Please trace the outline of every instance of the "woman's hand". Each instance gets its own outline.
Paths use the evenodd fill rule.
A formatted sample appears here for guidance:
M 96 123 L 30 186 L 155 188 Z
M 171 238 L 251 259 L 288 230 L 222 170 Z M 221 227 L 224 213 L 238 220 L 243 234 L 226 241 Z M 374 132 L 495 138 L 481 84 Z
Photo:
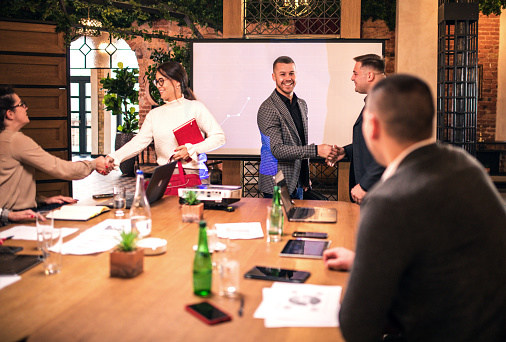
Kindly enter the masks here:
M 16 222 L 19 221 L 34 218 L 37 214 L 33 211 L 29 209 L 28 210 L 18 211 L 10 211 L 8 215 L 9 222 L 10 221 Z
M 180 160 L 184 161 L 188 159 L 190 156 L 188 152 L 187 147 L 184 145 L 180 145 L 182 146 L 179 146 L 173 151 L 176 152 L 172 157 L 172 159 L 176 160 Z
M 44 202 L 47 204 L 60 203 L 58 204 L 69 203 L 76 203 L 77 201 L 77 200 L 70 197 L 63 196 L 61 195 L 57 195 L 59 196 L 55 196 L 48 198 L 44 199 Z

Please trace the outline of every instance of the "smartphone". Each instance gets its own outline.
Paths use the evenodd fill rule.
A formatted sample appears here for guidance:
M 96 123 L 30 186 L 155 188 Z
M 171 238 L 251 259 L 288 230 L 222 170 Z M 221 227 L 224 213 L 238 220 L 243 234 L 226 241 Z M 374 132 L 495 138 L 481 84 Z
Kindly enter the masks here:
M 326 239 L 328 238 L 328 234 L 327 233 L 317 232 L 308 232 L 296 231 L 292 233 L 293 238 L 294 237 L 301 238 L 309 238 L 322 239 Z
M 114 194 L 112 193 L 105 193 L 103 194 L 96 194 L 91 197 L 94 199 L 98 199 L 109 198 L 114 197 Z
M 305 281 L 310 275 L 310 273 L 305 271 L 298 271 L 294 270 L 271 267 L 256 266 L 243 275 L 248 279 L 256 279 L 276 281 L 301 283 Z
M 231 316 L 219 309 L 213 305 L 207 302 L 198 303 L 186 306 L 186 310 L 201 320 L 210 325 L 232 320 Z

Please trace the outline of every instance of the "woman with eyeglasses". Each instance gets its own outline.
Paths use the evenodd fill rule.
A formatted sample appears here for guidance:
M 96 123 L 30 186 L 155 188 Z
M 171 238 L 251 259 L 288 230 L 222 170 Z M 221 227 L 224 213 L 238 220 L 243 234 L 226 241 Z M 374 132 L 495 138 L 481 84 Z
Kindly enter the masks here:
M 73 162 L 60 159 L 43 150 L 37 143 L 19 131 L 30 122 L 27 112 L 28 107 L 10 87 L 0 87 L 0 211 L 1 225 L 5 225 L 12 221 L 18 221 L 35 217 L 34 209 L 38 206 L 45 204 L 64 203 L 75 203 L 73 198 L 62 196 L 56 196 L 48 198 L 36 197 L 35 168 L 60 179 L 71 180 L 81 179 L 87 176 L 94 170 L 108 172 L 104 157 L 100 157 L 92 161 L 85 161 Z
M 157 157 L 157 163 L 162 166 L 172 160 L 181 160 L 186 173 L 199 174 L 199 155 L 216 149 L 225 144 L 226 140 L 224 131 L 202 102 L 197 101 L 192 91 L 188 86 L 188 77 L 184 68 L 179 62 L 171 61 L 160 65 L 157 69 L 155 84 L 165 104 L 152 110 L 148 113 L 138 134 L 129 142 L 106 158 L 110 165 L 118 165 L 124 160 L 141 153 L 153 140 Z M 204 141 L 194 144 L 190 143 L 178 144 L 173 130 L 185 124 L 192 119 L 195 119 Z

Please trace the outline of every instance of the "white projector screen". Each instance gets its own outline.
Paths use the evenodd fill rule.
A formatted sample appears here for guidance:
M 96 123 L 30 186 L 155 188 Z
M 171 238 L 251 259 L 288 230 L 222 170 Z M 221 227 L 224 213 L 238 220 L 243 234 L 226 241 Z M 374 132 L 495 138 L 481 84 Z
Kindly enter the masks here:
M 285 55 L 290 57 L 295 61 L 297 74 L 296 95 L 308 103 L 309 132 L 308 142 L 317 144 L 326 143 L 341 146 L 351 143 L 352 137 L 352 128 L 364 104 L 364 95 L 356 93 L 351 79 L 354 63 L 353 58 L 360 55 L 372 53 L 384 56 L 384 40 L 229 40 L 217 39 L 192 42 L 192 87 L 198 100 L 204 103 L 224 130 L 228 141 L 224 146 L 208 154 L 210 158 L 221 156 L 236 157 L 259 156 L 261 144 L 260 135 L 256 121 L 258 109 L 264 100 L 268 98 L 275 88 L 275 83 L 272 79 L 272 64 L 277 57 Z

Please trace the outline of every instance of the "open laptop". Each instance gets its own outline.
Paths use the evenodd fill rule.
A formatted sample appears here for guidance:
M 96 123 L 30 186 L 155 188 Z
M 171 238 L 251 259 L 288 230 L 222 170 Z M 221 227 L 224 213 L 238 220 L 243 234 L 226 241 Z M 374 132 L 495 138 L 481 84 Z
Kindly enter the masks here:
M 334 208 L 310 207 L 295 207 L 291 199 L 285 179 L 281 170 L 280 169 L 274 178 L 275 184 L 279 186 L 281 191 L 281 200 L 289 221 L 302 222 L 331 223 L 337 222 L 337 210 Z
M 149 205 L 159 200 L 163 197 L 176 165 L 177 165 L 177 160 L 172 162 L 164 165 L 159 166 L 155 168 L 146 190 L 146 195 Z M 110 208 L 114 208 L 114 199 L 112 198 L 105 201 L 99 203 L 96 205 L 106 206 Z M 130 209 L 131 205 L 133 201 L 133 195 L 126 198 L 126 209 Z

